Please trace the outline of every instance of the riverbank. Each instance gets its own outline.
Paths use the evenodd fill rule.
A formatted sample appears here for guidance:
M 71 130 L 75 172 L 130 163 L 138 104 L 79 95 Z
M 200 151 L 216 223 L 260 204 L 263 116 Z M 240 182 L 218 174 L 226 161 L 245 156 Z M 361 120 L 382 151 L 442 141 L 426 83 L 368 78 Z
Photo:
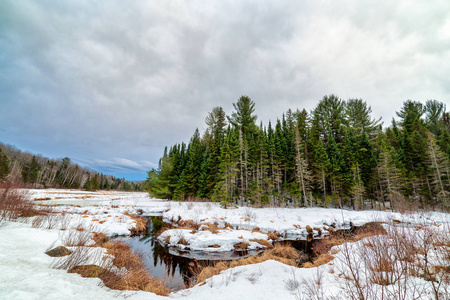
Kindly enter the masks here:
M 297 209 L 281 208 L 242 208 L 223 209 L 213 203 L 181 203 L 152 199 L 143 193 L 130 193 L 121 198 L 114 194 L 80 198 L 79 192 L 74 192 L 74 197 L 70 199 L 71 190 L 57 190 L 46 196 L 44 190 L 39 190 L 39 197 L 28 190 L 28 198 L 56 198 L 51 200 L 37 200 L 42 205 L 42 201 L 56 201 L 50 205 L 57 205 L 58 197 L 65 195 L 66 206 L 50 206 L 55 217 L 45 228 L 32 228 L 39 216 L 16 222 L 4 222 L 0 229 L 0 299 L 59 299 L 102 298 L 161 299 L 162 297 L 147 292 L 113 291 L 103 287 L 98 278 L 83 278 L 79 275 L 52 268 L 55 260 L 43 253 L 52 246 L 60 245 L 64 236 L 82 222 L 86 226 L 102 230 L 111 236 L 126 233 L 135 224 L 133 218 L 126 216 L 124 212 L 145 215 L 161 212 L 166 221 L 191 221 L 201 227 L 209 223 L 227 227 L 230 232 L 241 230 L 249 232 L 258 227 L 261 232 L 276 232 L 280 234 L 304 236 L 310 234 L 317 235 L 324 227 L 343 228 L 376 220 L 384 220 L 388 235 L 369 237 L 353 243 L 345 242 L 330 249 L 332 260 L 318 267 L 308 268 L 293 267 L 271 260 L 255 264 L 230 268 L 220 272 L 194 287 L 169 294 L 170 298 L 203 299 L 234 299 L 238 297 L 246 299 L 272 299 L 279 296 L 288 299 L 306 299 L 319 292 L 345 300 L 355 281 L 348 270 L 357 270 L 368 289 L 360 292 L 369 293 L 394 293 L 403 289 L 418 299 L 429 299 L 435 291 L 434 282 L 439 281 L 438 293 L 444 293 L 448 287 L 448 266 L 450 257 L 444 255 L 449 249 L 449 214 L 433 212 L 408 214 L 369 211 L 363 212 L 314 208 Z M 381 284 L 372 284 L 376 274 L 394 274 L 387 277 L 378 277 Z M 414 252 L 403 252 L 405 247 L 395 246 L 399 239 Z M 390 261 L 386 259 L 402 254 L 403 260 Z M 408 267 L 409 273 L 399 273 L 399 266 Z M 75 201 L 87 201 L 90 205 L 78 206 Z M 388 262 L 383 265 L 370 265 L 371 261 Z M 389 249 L 385 253 L 372 250 Z M 199 238 L 206 231 L 198 230 Z M 398 281 L 388 281 L 398 275 Z M 275 296 L 270 291 L 277 291 Z M 242 236 L 243 243 L 246 237 Z

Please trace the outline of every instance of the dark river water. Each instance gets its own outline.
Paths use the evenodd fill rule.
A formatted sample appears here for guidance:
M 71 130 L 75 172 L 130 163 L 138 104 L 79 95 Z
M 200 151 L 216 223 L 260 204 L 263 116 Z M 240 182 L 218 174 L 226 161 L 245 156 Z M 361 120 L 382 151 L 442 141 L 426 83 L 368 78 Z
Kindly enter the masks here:
M 156 239 L 156 234 L 165 225 L 161 217 L 156 216 L 148 217 L 149 221 L 147 236 L 135 237 L 125 240 L 132 248 L 136 252 L 142 256 L 143 262 L 150 274 L 154 277 L 162 279 L 167 285 L 170 288 L 177 290 L 189 287 L 190 281 L 193 276 L 193 270 L 199 264 L 205 265 L 212 264 L 217 261 L 235 259 L 257 254 L 258 252 L 222 253 L 218 253 L 212 254 L 199 251 L 197 252 L 185 252 L 181 253 L 174 249 L 169 249 L 162 246 Z M 312 249 L 313 241 L 309 242 L 302 240 L 294 241 L 283 241 L 283 243 L 290 242 L 297 250 L 304 251 L 310 258 L 314 255 Z

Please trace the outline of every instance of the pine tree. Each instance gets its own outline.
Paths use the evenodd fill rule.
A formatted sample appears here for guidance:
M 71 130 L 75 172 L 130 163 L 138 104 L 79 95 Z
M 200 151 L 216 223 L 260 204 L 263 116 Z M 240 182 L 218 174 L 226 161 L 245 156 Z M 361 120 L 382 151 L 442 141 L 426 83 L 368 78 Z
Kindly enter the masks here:
M 345 164 L 340 151 L 336 143 L 336 142 L 331 133 L 330 134 L 327 141 L 326 147 L 326 151 L 330 162 L 330 174 L 331 190 L 334 195 L 339 194 L 341 186 L 342 181 L 344 176 L 343 172 L 345 167 Z
M 153 196 L 159 198 L 168 199 L 172 199 L 173 194 L 172 192 L 171 179 L 171 175 L 173 168 L 172 160 L 167 156 L 163 156 L 159 164 L 159 168 L 148 171 L 148 176 L 145 182 L 146 190 Z
M 353 184 L 351 189 L 352 199 L 352 206 L 354 209 L 358 209 L 363 206 L 364 202 L 363 197 L 365 193 L 365 190 L 363 182 L 361 178 L 361 172 L 359 166 L 360 165 L 356 162 L 352 167 L 351 169 L 353 174 Z
M 307 192 L 309 189 L 310 181 L 311 177 L 307 161 L 304 156 L 303 150 L 304 146 L 300 136 L 299 130 L 297 128 L 295 131 L 295 148 L 296 154 L 295 158 L 296 168 L 296 175 L 298 184 L 304 200 L 304 205 L 308 207 L 308 199 Z
M 323 200 L 325 201 L 327 197 L 327 182 L 326 178 L 328 171 L 330 167 L 330 161 L 326 151 L 321 141 L 318 140 L 314 149 L 314 160 L 313 167 L 317 170 L 314 172 L 316 176 L 316 181 L 318 185 L 322 191 L 323 195 Z
M 377 170 L 380 186 L 383 194 L 390 202 L 390 206 L 392 210 L 395 206 L 395 199 L 399 199 L 398 198 L 400 194 L 401 180 L 401 175 L 395 164 L 394 160 L 388 146 L 382 143 L 382 147 L 380 151 Z
M 235 131 L 228 128 L 224 141 L 221 152 L 219 171 L 219 174 L 217 174 L 217 182 L 214 188 L 212 197 L 213 201 L 219 201 L 225 206 L 234 199 L 238 172 L 238 164 L 239 148 L 237 139 Z
M 359 134 L 365 133 L 370 134 L 376 132 L 380 125 L 381 118 L 377 120 L 372 119 L 370 115 L 372 111 L 371 107 L 366 105 L 368 104 L 361 99 L 350 99 L 346 102 L 345 109 L 346 122 L 349 127 Z
M 316 107 L 313 111 L 312 125 L 314 126 L 319 134 L 321 139 L 326 141 L 330 135 L 334 138 L 336 142 L 340 143 L 343 136 L 342 128 L 345 121 L 345 102 L 339 98 L 335 95 L 331 95 L 325 96 L 323 98 Z
M 450 162 L 444 154 L 439 148 L 436 143 L 431 133 L 429 133 L 428 136 L 427 146 L 428 144 L 427 151 L 428 155 L 427 164 L 431 172 L 432 181 L 431 182 L 433 190 L 435 194 L 435 198 L 447 208 L 450 208 L 450 174 L 448 173 L 450 169 Z

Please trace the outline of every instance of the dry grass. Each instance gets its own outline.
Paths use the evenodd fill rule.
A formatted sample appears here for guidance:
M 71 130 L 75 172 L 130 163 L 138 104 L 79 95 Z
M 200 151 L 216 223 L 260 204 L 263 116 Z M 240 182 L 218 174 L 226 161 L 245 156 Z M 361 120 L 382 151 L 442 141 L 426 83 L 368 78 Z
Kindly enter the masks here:
M 268 231 L 270 232 L 266 233 L 269 239 L 273 240 L 277 240 L 280 236 L 281 238 L 281 234 L 280 234 L 275 231 L 274 232 Z
M 108 240 L 107 236 L 103 233 L 93 232 L 93 240 L 97 246 L 102 247 Z
M 130 231 L 131 236 L 135 236 L 142 235 L 146 233 L 147 233 L 148 221 L 148 220 L 142 217 L 129 214 L 129 213 L 126 212 L 123 214 L 133 219 L 136 223 L 135 227 L 131 228 Z
M 335 257 L 329 254 L 325 253 L 326 254 L 322 254 L 318 257 L 312 262 L 305 262 L 302 266 L 302 267 L 307 268 L 312 268 L 320 266 L 328 263 L 334 259 Z
M 234 244 L 234 246 L 233 246 L 235 250 L 246 250 L 250 245 L 248 243 L 244 242 L 239 242 L 241 243 Z
M 30 201 L 26 200 L 25 195 L 20 192 L 12 183 L 8 182 L 0 183 L 0 222 L 4 220 L 8 221 L 22 219 L 27 219 L 34 216 L 38 215 L 43 213 L 36 209 L 36 207 Z
M 314 245 L 314 253 L 319 256 L 322 254 L 328 253 L 333 246 L 341 245 L 346 242 L 355 242 L 367 237 L 371 236 L 380 235 L 385 235 L 387 232 L 380 223 L 376 222 L 370 222 L 360 227 L 355 230 L 354 234 L 350 235 L 345 234 L 344 232 L 334 231 L 331 235 L 317 241 Z
M 203 223 L 202 231 L 209 231 L 214 234 L 217 234 L 219 231 L 218 225 L 217 223 L 211 224 L 213 223 L 205 222 L 207 223 Z
M 96 277 L 100 278 L 105 286 L 111 289 L 120 290 L 136 290 L 151 292 L 160 295 L 167 296 L 171 291 L 166 287 L 162 281 L 149 275 L 141 260 L 140 256 L 133 252 L 129 245 L 119 242 L 114 242 L 106 241 L 106 236 L 101 233 L 94 233 L 94 240 L 97 245 L 107 249 L 107 253 L 111 260 L 112 265 L 109 263 L 105 263 L 101 266 L 85 264 L 92 259 L 92 247 L 77 247 L 72 254 L 54 264 L 53 267 L 67 270 L 71 273 L 77 273 L 84 277 Z M 94 259 L 94 261 L 100 258 Z
M 178 244 L 185 245 L 186 246 L 190 244 L 182 237 L 181 237 L 178 242 Z

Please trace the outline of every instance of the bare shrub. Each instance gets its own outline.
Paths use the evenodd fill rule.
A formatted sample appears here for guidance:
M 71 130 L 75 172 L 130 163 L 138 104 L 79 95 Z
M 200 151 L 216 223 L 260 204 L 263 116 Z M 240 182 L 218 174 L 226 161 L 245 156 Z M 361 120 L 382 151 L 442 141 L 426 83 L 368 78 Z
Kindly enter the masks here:
M 302 283 L 304 287 L 306 295 L 307 295 L 308 299 L 313 300 L 321 300 L 328 299 L 325 295 L 325 291 L 323 283 L 323 274 L 324 270 L 318 268 L 317 267 L 316 272 L 312 278 L 310 279 L 303 279 Z M 296 296 L 296 300 L 300 300 L 302 299 L 300 291 L 299 292 Z
M 45 220 L 45 215 L 37 215 L 32 221 L 32 227 L 35 228 L 43 228 Z
M 60 233 L 59 238 L 65 246 L 71 247 L 76 246 L 84 246 L 91 245 L 92 243 L 92 234 L 90 231 L 86 230 L 81 230 L 71 229 Z
M 291 279 L 284 280 L 286 289 L 291 292 L 292 292 L 298 289 L 300 285 L 300 282 L 296 279 L 295 272 L 293 269 L 292 272 L 293 278 Z
M 60 258 L 55 260 L 51 265 L 52 268 L 59 269 L 69 270 L 77 266 L 88 264 L 88 262 L 94 260 L 101 261 L 101 255 L 97 252 L 92 252 L 90 247 L 76 247 L 72 252 L 72 254 Z
M 20 191 L 12 183 L 8 182 L 0 183 L 0 222 L 4 221 L 8 221 L 22 219 L 26 220 L 29 218 L 39 214 L 32 202 L 26 199 L 25 195 Z

